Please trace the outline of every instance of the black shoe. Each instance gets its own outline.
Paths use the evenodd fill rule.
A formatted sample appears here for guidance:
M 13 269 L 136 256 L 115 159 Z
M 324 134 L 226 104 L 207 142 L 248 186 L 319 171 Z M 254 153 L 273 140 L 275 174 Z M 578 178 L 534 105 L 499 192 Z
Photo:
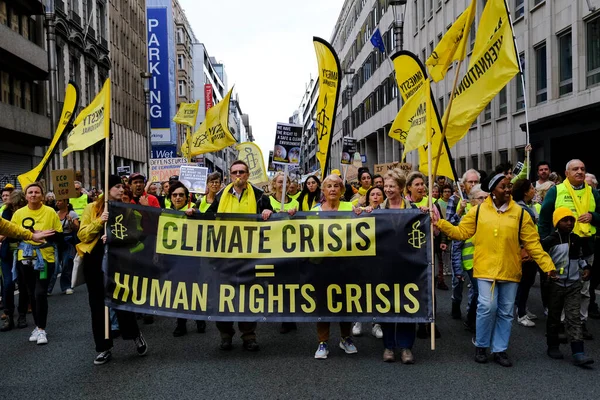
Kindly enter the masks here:
M 594 363 L 594 361 L 591 357 L 586 355 L 583 353 L 577 353 L 572 355 L 572 361 L 574 365 L 579 366 L 583 366 L 590 365 Z
M 500 352 L 498 353 L 494 353 L 494 361 L 500 365 L 504 367 L 512 367 L 512 362 L 510 361 L 506 352 Z
M 143 323 L 146 325 L 153 324 L 154 322 L 154 316 L 152 315 L 144 315 L 143 318 Z
M 147 343 L 144 338 L 141 332 L 140 332 L 137 338 L 134 339 L 135 344 L 138 355 L 143 356 L 147 353 L 147 349 L 148 349 Z
M 173 336 L 176 337 L 180 337 L 185 335 L 186 333 L 187 335 L 187 329 L 186 322 L 180 322 L 178 321 L 175 329 L 173 332 Z
M 547 354 L 550 358 L 555 359 L 563 359 L 564 357 L 558 346 L 549 346 L 547 350 Z
M 282 322 L 280 328 L 280 332 L 281 334 L 285 334 L 290 332 L 293 330 L 297 330 L 297 324 L 294 322 Z
M 421 339 L 426 339 L 429 337 L 427 331 L 426 324 L 422 323 L 419 323 L 418 325 L 417 332 L 416 336 Z
M 200 333 L 205 333 L 206 329 L 206 321 L 202 320 L 197 320 L 196 322 L 197 332 Z
M 456 302 L 452 302 L 452 308 L 451 315 L 453 319 L 461 319 L 462 317 L 460 305 L 460 303 Z
M 11 330 L 14 329 L 15 325 L 13 316 L 8 316 L 4 322 L 3 326 L 0 328 L 0 332 L 6 332 Z
M 251 339 L 243 342 L 243 348 L 248 351 L 254 352 L 259 350 L 260 348 L 256 340 L 255 339 Z
M 582 331 L 583 339 L 586 340 L 593 340 L 594 338 L 593 336 L 588 330 L 585 322 L 582 322 Z
M 26 318 L 26 316 L 22 315 L 21 314 L 18 318 L 17 323 L 17 328 L 22 329 L 27 327 L 28 326 Z
M 475 361 L 478 363 L 487 363 L 488 361 L 488 357 L 486 352 L 486 348 L 482 347 L 476 347 L 475 357 Z
M 112 355 L 111 349 L 105 351 L 98 354 L 95 359 L 94 362 L 95 365 L 102 365 L 106 363 L 111 359 Z
M 232 339 L 230 338 L 223 338 L 219 347 L 222 350 L 227 351 L 232 350 Z

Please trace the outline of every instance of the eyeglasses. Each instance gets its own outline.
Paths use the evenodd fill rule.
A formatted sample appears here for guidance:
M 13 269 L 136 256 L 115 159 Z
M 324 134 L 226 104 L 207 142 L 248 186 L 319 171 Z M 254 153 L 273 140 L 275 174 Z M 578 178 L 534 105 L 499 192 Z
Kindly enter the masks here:
M 172 195 L 170 196 L 175 197 L 179 197 L 183 198 L 186 197 L 185 193 L 172 193 Z
M 237 170 L 235 171 L 230 171 L 231 175 L 242 175 L 247 173 L 247 171 L 243 170 Z
M 219 185 L 220 183 L 220 181 L 211 181 L 209 182 L 208 183 L 208 184 L 213 185 Z

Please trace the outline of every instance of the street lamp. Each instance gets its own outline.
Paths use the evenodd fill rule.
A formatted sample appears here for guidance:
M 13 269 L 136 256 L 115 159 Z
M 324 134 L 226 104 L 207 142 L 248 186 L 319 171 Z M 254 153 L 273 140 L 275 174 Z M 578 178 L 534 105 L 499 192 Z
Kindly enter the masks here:
M 394 48 L 396 52 L 403 50 L 403 41 L 404 19 L 404 15 L 406 8 L 407 0 L 390 0 L 389 4 L 392 6 L 392 10 L 394 19 Z M 397 100 L 397 106 L 399 111 L 401 107 L 401 103 L 399 90 L 398 89 Z M 401 160 L 402 150 L 402 143 L 399 143 L 399 160 Z
M 151 145 L 151 133 L 150 110 L 150 80 L 152 76 L 151 72 L 141 71 L 140 75 L 143 81 L 143 88 L 145 96 L 145 112 L 146 124 L 147 146 L 147 167 L 148 179 L 150 179 L 150 164 L 152 148 Z
M 58 122 L 57 107 L 56 102 L 58 98 L 57 91 L 57 67 L 56 44 L 55 21 L 55 4 L 54 0 L 47 0 L 45 10 L 45 18 L 48 62 L 49 76 L 50 104 L 51 134 L 56 127 Z
M 355 70 L 351 68 L 343 71 L 345 76 L 349 76 L 349 81 L 346 88 L 346 95 L 348 100 L 349 114 L 349 136 L 353 138 L 353 132 L 352 109 L 353 85 L 352 78 L 355 73 Z

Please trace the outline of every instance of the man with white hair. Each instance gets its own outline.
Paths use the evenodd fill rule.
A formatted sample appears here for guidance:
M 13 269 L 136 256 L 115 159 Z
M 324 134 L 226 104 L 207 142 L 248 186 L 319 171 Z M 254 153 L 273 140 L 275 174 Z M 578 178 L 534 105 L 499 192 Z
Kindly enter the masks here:
M 600 193 L 585 182 L 586 171 L 585 165 L 580 159 L 572 159 L 566 164 L 565 178 L 563 182 L 552 187 L 547 192 L 539 214 L 538 229 L 541 240 L 553 233 L 553 212 L 560 207 L 568 207 L 576 217 L 576 221 L 573 232 L 582 238 L 582 245 L 591 250 L 592 255 L 584 259 L 589 265 L 593 265 L 594 256 L 593 251 L 597 228 L 600 224 Z M 590 340 L 594 338 L 587 328 L 586 323 L 588 316 L 588 309 L 590 302 L 590 281 L 582 283 L 580 313 L 584 339 Z

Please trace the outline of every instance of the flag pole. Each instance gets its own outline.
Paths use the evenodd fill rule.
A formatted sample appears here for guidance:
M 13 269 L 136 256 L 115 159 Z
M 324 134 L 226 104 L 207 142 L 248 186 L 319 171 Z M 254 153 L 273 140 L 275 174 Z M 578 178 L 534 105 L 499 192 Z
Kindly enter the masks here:
M 433 181 L 431 168 L 429 168 L 428 179 L 428 206 L 430 214 L 430 230 L 431 252 L 431 282 L 432 306 L 433 320 L 431 324 L 431 350 L 435 350 L 435 279 L 435 259 L 434 236 L 434 229 L 433 220 L 431 216 L 433 212 L 433 199 L 432 195 L 433 185 Z M 432 142 L 431 135 L 431 131 L 427 132 L 428 142 L 428 165 L 432 166 L 432 153 L 431 146 Z M 426 117 L 430 119 L 430 116 Z
M 104 211 L 108 211 L 108 200 L 110 187 L 109 186 L 110 160 L 110 135 L 105 140 L 105 159 L 104 188 Z M 105 321 L 105 339 L 110 339 L 110 326 L 109 309 L 106 305 L 104 309 L 105 313 L 104 317 Z M 108 229 L 108 225 L 106 221 L 104 227 L 104 233 L 106 236 Z
M 286 163 L 284 167 L 284 175 L 282 192 L 281 205 L 280 212 L 282 212 L 284 211 L 286 195 L 286 183 L 288 172 L 288 164 Z
M 519 51 L 516 39 L 514 32 L 514 27 L 511 13 L 506 0 L 504 0 L 504 3 L 508 17 L 511 28 L 512 37 L 515 49 L 517 62 L 519 67 L 519 72 L 521 76 L 521 83 L 523 92 L 524 106 L 525 111 L 526 139 L 526 145 L 528 145 L 530 140 L 529 135 L 529 125 L 528 104 L 527 97 L 528 94 L 526 90 L 525 78 L 522 67 L 521 62 L 519 55 Z M 530 152 L 526 152 L 527 179 L 529 176 L 531 168 L 529 164 Z

